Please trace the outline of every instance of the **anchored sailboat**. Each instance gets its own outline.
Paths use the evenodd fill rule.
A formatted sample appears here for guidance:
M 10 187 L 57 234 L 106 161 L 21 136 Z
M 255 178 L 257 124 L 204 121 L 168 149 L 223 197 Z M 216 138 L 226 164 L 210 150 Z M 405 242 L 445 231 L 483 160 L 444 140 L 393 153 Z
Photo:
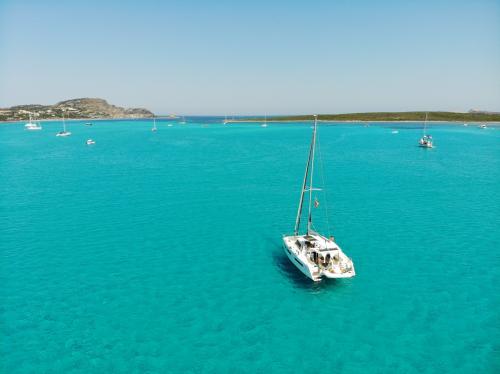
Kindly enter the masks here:
M 295 226 L 293 235 L 284 236 L 283 240 L 285 252 L 290 260 L 301 272 L 314 281 L 321 281 L 322 277 L 331 278 L 349 278 L 355 276 L 355 272 L 354 265 L 351 259 L 345 255 L 332 236 L 328 238 L 318 233 L 313 230 L 312 207 L 319 207 L 319 202 L 315 197 L 313 200 L 313 191 L 318 191 L 319 189 L 313 187 L 314 166 L 317 129 L 317 116 L 315 116 L 312 139 L 301 192 Z M 300 229 L 301 217 L 306 193 L 308 193 L 308 217 L 307 228 L 305 234 L 299 234 Z
M 423 133 L 423 135 L 419 142 L 419 146 L 425 148 L 433 148 L 433 140 L 431 135 L 427 135 L 426 132 L 426 127 L 427 123 L 428 113 L 426 113 L 424 124 Z
M 267 127 L 268 126 L 267 123 L 267 115 L 265 115 L 264 121 L 265 122 L 261 124 L 261 127 Z
M 151 130 L 152 132 L 156 132 L 157 130 L 156 124 L 156 120 L 157 119 L 153 118 L 153 126 Z
M 33 121 L 31 113 L 29 115 L 29 122 L 25 124 L 25 130 L 29 130 L 31 131 L 38 130 L 42 130 L 42 128 L 39 121 L 38 123 Z
M 66 137 L 71 135 L 71 132 L 67 131 L 66 128 L 66 124 L 64 114 L 63 112 L 63 118 L 62 116 L 63 124 L 63 131 L 61 131 L 56 134 L 56 136 L 61 137 Z

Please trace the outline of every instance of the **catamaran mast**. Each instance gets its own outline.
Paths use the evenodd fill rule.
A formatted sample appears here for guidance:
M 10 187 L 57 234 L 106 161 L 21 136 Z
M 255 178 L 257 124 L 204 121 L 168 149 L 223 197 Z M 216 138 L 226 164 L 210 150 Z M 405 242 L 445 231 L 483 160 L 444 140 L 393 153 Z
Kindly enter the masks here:
M 425 138 L 426 135 L 426 127 L 428 115 L 428 113 L 426 112 L 424 124 L 424 129 L 423 134 Z
M 306 166 L 304 177 L 301 191 L 301 195 L 299 203 L 295 226 L 294 231 L 294 235 L 298 235 L 301 218 L 302 209 L 303 207 L 304 195 L 306 191 L 307 183 L 307 178 L 309 173 L 309 169 L 311 165 L 311 163 L 314 159 L 314 152 L 316 132 L 316 115 L 315 118 L 315 122 L 312 140 L 311 141 L 310 149 L 308 159 Z M 311 189 L 309 207 L 309 221 L 311 217 L 311 215 L 312 181 L 311 177 Z M 308 222 L 308 233 L 309 231 L 309 224 Z
M 316 138 L 317 124 L 317 117 L 315 114 L 314 119 L 314 128 L 313 133 L 312 148 L 311 169 L 310 181 L 309 192 L 309 206 L 308 217 L 307 234 L 309 234 L 311 230 L 312 222 L 312 202 L 313 180 L 314 169 L 315 147 Z

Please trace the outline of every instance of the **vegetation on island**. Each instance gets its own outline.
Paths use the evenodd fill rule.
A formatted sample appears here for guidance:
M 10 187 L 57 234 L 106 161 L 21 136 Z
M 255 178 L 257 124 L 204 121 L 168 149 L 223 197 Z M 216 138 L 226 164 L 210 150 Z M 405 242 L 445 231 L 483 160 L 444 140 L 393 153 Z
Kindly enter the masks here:
M 418 111 L 412 112 L 375 112 L 359 113 L 337 114 L 318 114 L 318 120 L 327 121 L 423 121 L 427 113 L 428 121 L 464 122 L 500 122 L 500 113 L 476 111 L 470 111 L 466 113 L 451 112 L 422 112 Z M 315 119 L 313 115 L 293 115 L 291 116 L 273 116 L 267 117 L 267 121 L 307 121 Z M 264 121 L 264 117 L 254 117 L 245 119 L 247 121 Z
M 153 113 L 146 109 L 140 108 L 124 108 L 109 104 L 106 100 L 97 98 L 80 98 L 70 100 L 62 101 L 54 105 L 43 105 L 35 104 L 14 106 L 9 108 L 0 109 L 0 121 L 11 121 L 28 120 L 31 116 L 33 120 L 53 119 L 66 118 L 83 118 L 87 119 L 108 118 L 145 118 L 154 117 Z

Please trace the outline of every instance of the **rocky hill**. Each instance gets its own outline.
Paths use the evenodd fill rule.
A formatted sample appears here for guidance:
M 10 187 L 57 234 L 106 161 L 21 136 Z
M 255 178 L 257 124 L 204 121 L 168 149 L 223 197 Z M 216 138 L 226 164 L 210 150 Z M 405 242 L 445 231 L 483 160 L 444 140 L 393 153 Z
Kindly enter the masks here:
M 41 105 L 35 104 L 14 106 L 9 108 L 0 109 L 0 120 L 24 120 L 29 119 L 30 112 L 34 119 L 51 119 L 62 118 L 63 114 L 67 118 L 144 118 L 153 117 L 154 115 L 151 111 L 141 108 L 124 108 L 109 104 L 106 100 L 95 98 L 81 98 L 63 101 L 53 105 Z

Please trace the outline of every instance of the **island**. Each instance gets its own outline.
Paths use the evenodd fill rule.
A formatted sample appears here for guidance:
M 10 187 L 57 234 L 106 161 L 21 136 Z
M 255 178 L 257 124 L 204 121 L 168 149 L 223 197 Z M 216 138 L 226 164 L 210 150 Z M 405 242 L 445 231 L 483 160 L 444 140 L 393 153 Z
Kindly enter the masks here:
M 428 115 L 428 121 L 455 122 L 463 123 L 470 122 L 500 122 L 500 113 L 475 110 L 471 110 L 467 113 L 439 111 L 427 112 L 418 111 L 406 112 L 376 112 L 358 113 L 336 114 L 318 114 L 318 120 L 325 121 L 354 122 L 389 122 L 393 121 L 406 122 L 424 121 L 426 114 Z M 284 115 L 282 116 L 268 116 L 266 121 L 271 122 L 308 121 L 313 120 L 313 115 Z M 236 121 L 241 122 L 253 121 L 251 122 L 264 121 L 264 117 L 257 116 L 243 119 Z
M 150 111 L 143 108 L 124 108 L 109 104 L 106 100 L 98 98 L 78 98 L 59 102 L 53 105 L 44 105 L 34 104 L 13 106 L 9 108 L 0 108 L 0 121 L 13 121 L 28 120 L 31 115 L 34 120 L 55 119 L 66 117 L 64 118 L 85 119 L 114 118 L 150 118 L 156 116 Z

